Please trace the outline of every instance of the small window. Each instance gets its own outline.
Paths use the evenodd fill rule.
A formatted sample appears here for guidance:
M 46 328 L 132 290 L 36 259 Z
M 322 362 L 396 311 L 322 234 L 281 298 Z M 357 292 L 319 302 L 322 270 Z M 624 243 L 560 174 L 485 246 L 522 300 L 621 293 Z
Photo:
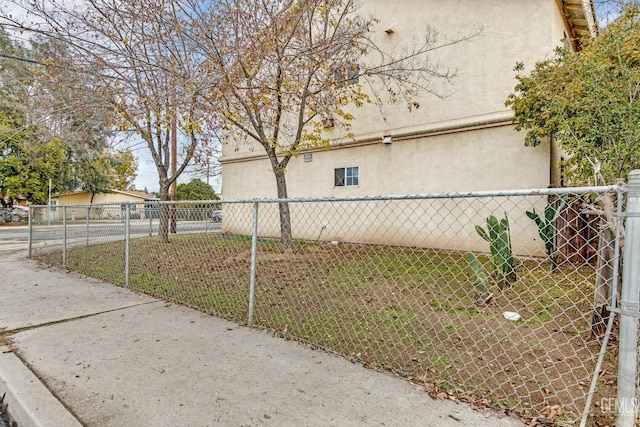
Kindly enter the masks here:
M 334 171 L 334 184 L 336 187 L 343 186 L 359 186 L 359 167 L 355 167 L 337 168 Z

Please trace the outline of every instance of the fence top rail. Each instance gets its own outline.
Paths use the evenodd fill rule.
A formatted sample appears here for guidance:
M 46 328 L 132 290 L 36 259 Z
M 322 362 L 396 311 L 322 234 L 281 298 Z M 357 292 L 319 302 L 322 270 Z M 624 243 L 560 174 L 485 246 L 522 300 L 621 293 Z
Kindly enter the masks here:
M 606 194 L 622 192 L 626 191 L 626 186 L 613 186 L 576 187 L 491 191 L 459 192 L 426 193 L 422 194 L 404 195 L 369 196 L 339 197 L 297 198 L 287 198 L 283 199 L 273 198 L 256 198 L 252 199 L 214 200 L 168 201 L 139 202 L 131 201 L 68 205 L 30 205 L 35 208 L 66 208 L 83 207 L 81 208 L 134 205 L 144 205 L 150 209 L 160 205 L 192 205 L 196 204 L 205 205 L 218 204 L 222 205 L 260 203 L 299 203 L 322 202 L 386 201 L 401 200 L 455 199 L 462 198 L 478 198 L 524 196 L 538 196 L 584 194 Z
M 430 193 L 406 195 L 366 196 L 344 197 L 304 198 L 272 199 L 268 198 L 225 200 L 218 201 L 225 204 L 269 203 L 296 202 L 329 202 L 352 201 L 376 201 L 399 200 L 416 200 L 439 199 L 470 198 L 505 197 L 516 196 L 560 195 L 581 194 L 607 194 L 620 192 L 625 190 L 626 186 L 600 186 L 596 187 L 579 187 L 538 189 L 491 191 Z

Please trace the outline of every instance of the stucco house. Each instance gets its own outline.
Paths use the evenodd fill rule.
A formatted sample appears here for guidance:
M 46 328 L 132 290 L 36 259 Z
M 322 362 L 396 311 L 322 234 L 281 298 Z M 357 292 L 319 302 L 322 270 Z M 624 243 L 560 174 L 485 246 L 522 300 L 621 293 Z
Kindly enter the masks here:
M 549 139 L 535 148 L 524 147 L 524 133 L 515 132 L 511 112 L 504 103 L 516 84 L 514 66 L 521 61 L 530 69 L 537 61 L 550 57 L 557 46 L 565 44 L 579 50 L 580 38 L 596 31 L 594 7 L 591 0 L 403 0 L 391 2 L 362 0 L 362 13 L 371 13 L 379 19 L 375 35 L 379 44 L 391 46 L 403 38 L 410 38 L 428 24 L 446 34 L 463 34 L 471 28 L 483 27 L 482 34 L 470 41 L 439 50 L 433 59 L 457 71 L 453 94 L 442 99 L 425 93 L 419 100 L 420 108 L 409 113 L 405 105 L 366 106 L 353 111 L 356 118 L 350 131 L 355 137 L 347 138 L 343 131 L 327 129 L 332 142 L 331 150 L 309 150 L 306 155 L 291 159 L 286 172 L 289 197 L 340 197 L 540 188 L 561 185 L 558 164 L 560 154 L 554 141 Z M 262 149 L 229 143 L 223 145 L 221 158 L 223 186 L 222 195 L 225 200 L 276 197 L 276 186 L 270 164 Z M 368 224 L 366 230 L 376 230 L 376 224 Z M 341 240 L 339 235 L 327 235 L 329 239 Z M 318 234 L 319 223 L 309 235 Z M 234 228 L 230 219 L 224 226 Z
M 152 202 L 158 201 L 159 199 L 144 192 L 136 191 L 111 190 L 108 192 L 92 194 L 86 191 L 79 191 L 54 195 L 51 199 L 50 215 L 54 216 L 57 218 L 62 218 L 62 206 L 67 206 L 66 211 L 66 217 L 71 220 L 87 218 L 87 206 L 76 206 L 78 205 L 95 205 L 90 214 L 92 218 L 103 218 L 122 217 L 122 206 L 125 204 L 131 204 L 131 212 L 144 215 L 145 206 Z

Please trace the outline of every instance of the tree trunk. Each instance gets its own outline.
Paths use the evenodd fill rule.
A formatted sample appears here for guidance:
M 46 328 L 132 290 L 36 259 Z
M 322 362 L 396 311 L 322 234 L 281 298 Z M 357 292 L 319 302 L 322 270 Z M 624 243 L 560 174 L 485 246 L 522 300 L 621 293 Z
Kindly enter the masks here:
M 292 246 L 292 237 L 291 220 L 289 206 L 288 202 L 279 202 L 279 211 L 281 234 L 281 242 L 284 251 L 290 251 Z M 285 175 L 284 171 L 275 171 L 278 199 L 284 199 L 288 198 Z
M 159 227 L 158 236 L 160 241 L 164 243 L 169 243 L 169 234 L 170 212 L 170 205 L 162 202 L 159 207 Z M 160 201 L 165 202 L 168 200 L 168 187 L 165 183 L 161 183 L 159 191 Z
M 176 234 L 177 232 L 177 206 L 173 203 L 169 205 L 169 230 L 171 234 Z M 172 200 L 176 200 L 174 199 L 172 198 Z
M 610 306 L 614 283 L 613 270 L 615 259 L 615 255 L 614 250 L 615 246 L 615 236 L 612 230 L 606 226 L 602 226 L 599 232 L 597 259 L 597 269 L 594 302 L 594 310 L 592 314 L 592 336 L 598 337 L 603 335 L 610 316 L 610 312 L 606 306 Z

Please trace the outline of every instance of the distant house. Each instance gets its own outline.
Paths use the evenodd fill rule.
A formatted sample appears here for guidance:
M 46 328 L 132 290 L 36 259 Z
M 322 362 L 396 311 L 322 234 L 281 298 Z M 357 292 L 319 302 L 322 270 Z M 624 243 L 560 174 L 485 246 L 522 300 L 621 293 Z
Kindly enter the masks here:
M 144 215 L 144 211 L 150 204 L 159 200 L 159 199 L 144 192 L 134 191 L 110 190 L 109 192 L 92 194 L 86 191 L 80 191 L 55 195 L 51 198 L 51 204 L 50 215 L 56 218 L 61 218 L 63 215 L 61 207 L 65 207 L 66 215 L 67 219 L 79 219 L 86 218 L 88 214 L 92 218 L 119 218 L 123 216 L 123 210 L 127 204 L 130 204 L 130 213 L 139 216 Z M 96 205 L 90 208 L 83 205 Z
M 309 150 L 305 155 L 292 159 L 286 170 L 289 198 L 366 196 L 541 188 L 560 185 L 559 163 L 561 154 L 554 140 L 549 138 L 536 148 L 524 147 L 524 133 L 515 132 L 512 111 L 505 106 L 505 101 L 516 85 L 514 66 L 519 61 L 531 70 L 535 62 L 551 57 L 556 47 L 564 44 L 574 49 L 580 49 L 580 38 L 596 32 L 595 16 L 592 1 L 582 0 L 399 0 L 394 1 L 363 1 L 363 14 L 371 13 L 379 19 L 374 37 L 378 43 L 391 49 L 402 41 L 410 40 L 428 24 L 447 35 L 465 34 L 472 28 L 483 27 L 482 35 L 468 42 L 451 46 L 433 53 L 432 60 L 458 71 L 452 96 L 440 98 L 427 94 L 418 99 L 420 108 L 409 112 L 405 105 L 366 106 L 349 111 L 356 117 L 350 130 L 354 137 L 350 138 L 341 130 L 327 129 L 326 134 L 332 141 L 332 150 Z M 259 145 L 247 141 L 223 144 L 222 157 L 223 200 L 277 197 L 276 184 L 269 160 Z M 327 239 L 342 240 L 338 220 L 348 225 L 352 219 L 335 216 L 335 235 L 330 232 L 331 224 L 318 223 L 316 228 L 308 221 L 309 231 L 296 233 L 296 237 L 307 238 L 323 229 Z M 366 219 L 362 226 L 366 233 L 356 239 L 377 242 L 375 218 Z M 229 219 L 225 221 L 224 229 L 240 232 Z M 276 223 L 268 234 L 278 235 Z M 455 245 L 455 239 L 450 239 L 446 245 Z M 536 248 L 528 248 L 524 251 L 530 253 Z

